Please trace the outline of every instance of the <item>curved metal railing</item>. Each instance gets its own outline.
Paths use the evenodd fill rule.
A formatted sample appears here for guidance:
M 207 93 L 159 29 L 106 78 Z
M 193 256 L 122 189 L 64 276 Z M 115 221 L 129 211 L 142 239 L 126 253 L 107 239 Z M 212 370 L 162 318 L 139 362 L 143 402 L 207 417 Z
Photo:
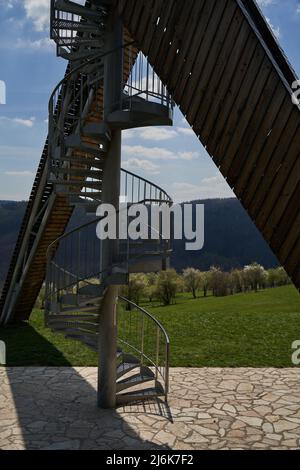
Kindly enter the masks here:
M 132 203 L 141 203 L 147 200 L 150 201 L 158 201 L 161 205 L 162 203 L 173 204 L 172 198 L 170 196 L 167 192 L 157 185 L 148 180 L 125 169 L 121 169 L 121 197 L 126 201 Z
M 131 106 L 132 100 L 139 97 L 146 101 L 159 103 L 167 108 L 172 115 L 175 104 L 170 94 L 142 53 L 137 54 L 137 50 L 134 42 L 130 42 L 110 51 L 98 53 L 89 59 L 85 59 L 82 63 L 71 70 L 66 75 L 57 85 L 50 96 L 48 107 L 49 117 L 49 149 L 50 161 L 54 149 L 59 147 L 61 158 L 65 155 L 64 137 L 79 129 L 83 124 L 87 116 L 87 112 L 93 102 L 96 106 L 94 111 L 99 113 L 99 117 L 103 116 L 104 110 L 103 104 L 99 105 L 98 100 L 93 100 L 103 79 L 103 59 L 112 53 L 116 53 L 118 49 L 123 49 L 129 73 L 124 79 L 123 88 L 124 92 L 119 102 L 115 106 L 120 109 Z
M 118 310 L 118 341 L 121 348 L 125 351 L 139 356 L 141 365 L 146 365 L 154 368 L 156 381 L 162 382 L 164 387 L 165 395 L 167 395 L 169 390 L 169 372 L 170 342 L 169 337 L 165 329 L 159 321 L 147 311 L 143 308 L 123 297 L 119 295 L 120 304 Z
M 47 268 L 45 304 L 47 313 L 52 305 L 58 304 L 63 295 L 70 293 L 79 295 L 79 291 L 83 286 L 91 283 L 100 285 L 102 276 L 109 273 L 104 273 L 101 268 L 101 243 L 97 236 L 97 225 L 101 219 L 97 218 L 69 231 L 57 239 L 47 249 Z M 166 191 L 144 178 L 138 176 L 126 170 L 122 170 L 122 179 L 121 192 L 128 205 L 136 204 L 157 205 L 167 204 L 172 205 L 172 200 Z M 137 261 L 143 257 L 143 250 L 138 253 L 136 247 L 132 248 L 132 243 L 128 240 L 118 240 L 118 259 L 108 268 L 112 271 L 114 267 L 122 267 L 127 270 L 129 269 L 129 261 L 133 258 Z M 170 250 L 170 240 L 166 240 L 162 233 L 157 232 L 157 238 L 148 248 L 155 254 L 167 257 Z M 153 231 L 155 229 L 149 226 L 147 227 Z
M 123 83 L 124 89 L 124 98 L 128 100 L 129 104 L 133 102 L 131 98 L 137 98 L 139 97 L 148 102 L 155 102 L 164 106 L 173 112 L 174 107 L 174 102 L 166 87 L 154 70 L 142 52 L 137 55 L 131 44 L 125 48 L 125 54 L 127 54 L 130 73 L 127 81 Z

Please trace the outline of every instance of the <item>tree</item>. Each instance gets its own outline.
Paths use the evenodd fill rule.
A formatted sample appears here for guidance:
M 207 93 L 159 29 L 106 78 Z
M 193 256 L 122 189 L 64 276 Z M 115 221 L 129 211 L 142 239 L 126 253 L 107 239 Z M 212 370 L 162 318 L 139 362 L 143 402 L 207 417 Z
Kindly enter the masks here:
M 174 300 L 178 291 L 179 285 L 180 283 L 178 275 L 174 269 L 169 270 L 160 272 L 158 275 L 157 282 L 156 295 L 158 299 L 162 301 L 165 306 L 170 305 Z
M 142 274 L 131 274 L 130 277 L 128 285 L 123 288 L 123 291 L 124 295 L 128 300 L 137 304 L 139 304 L 141 299 L 146 296 L 146 280 L 144 275 Z
M 267 276 L 266 272 L 263 266 L 262 266 L 257 263 L 252 263 L 251 265 L 245 266 L 244 271 L 243 270 L 244 276 L 243 274 L 245 284 L 252 290 L 256 292 L 265 285 Z
M 228 273 L 226 273 L 222 272 L 220 268 L 216 267 L 212 267 L 210 270 L 210 285 L 213 291 L 213 295 L 217 297 L 226 296 L 228 293 Z
M 272 288 L 276 287 L 278 284 L 277 274 L 277 270 L 275 269 L 269 269 L 267 272 L 267 276 L 268 286 Z
M 192 268 L 188 268 L 183 271 L 183 278 L 187 291 L 192 293 L 194 299 L 198 298 L 197 297 L 197 292 L 200 288 L 202 283 L 202 278 L 201 273 L 199 270 Z
M 243 274 L 241 270 L 235 269 L 236 270 L 232 270 L 229 276 L 229 280 L 231 292 L 233 294 L 235 293 L 239 293 L 243 292 L 244 288 L 243 279 Z
M 157 274 L 153 273 L 148 273 L 150 274 L 146 275 L 146 285 L 145 294 L 146 294 L 148 298 L 150 303 L 152 303 L 157 287 L 157 278 L 158 278 Z
M 211 273 L 209 272 L 203 272 L 201 275 L 201 285 L 203 292 L 204 297 L 207 297 L 208 291 L 209 287 L 210 289 Z
M 267 272 L 268 285 L 271 287 L 276 287 L 286 285 L 291 283 L 291 282 L 286 272 L 283 267 L 279 267 L 274 269 L 269 269 Z
M 277 281 L 279 286 L 291 284 L 291 280 L 283 267 L 280 267 L 276 269 L 277 273 Z

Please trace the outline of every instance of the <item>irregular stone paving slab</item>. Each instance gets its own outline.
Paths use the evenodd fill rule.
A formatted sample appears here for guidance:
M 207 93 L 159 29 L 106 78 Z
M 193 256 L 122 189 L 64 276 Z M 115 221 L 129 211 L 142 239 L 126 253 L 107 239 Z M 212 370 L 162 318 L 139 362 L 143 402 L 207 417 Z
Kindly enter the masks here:
M 300 369 L 232 369 L 210 368 L 197 369 L 179 368 L 171 369 L 171 388 L 168 405 L 161 401 L 128 406 L 113 411 L 96 409 L 96 396 L 97 368 L 27 368 L 0 368 L 0 449 L 104 449 L 108 450 L 163 449 L 185 450 L 218 449 L 300 449 Z

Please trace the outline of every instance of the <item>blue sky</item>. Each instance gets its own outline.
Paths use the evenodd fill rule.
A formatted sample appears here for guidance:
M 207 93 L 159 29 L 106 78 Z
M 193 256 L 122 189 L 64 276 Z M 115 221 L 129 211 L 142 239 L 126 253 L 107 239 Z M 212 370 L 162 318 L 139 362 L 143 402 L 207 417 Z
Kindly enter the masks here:
M 26 200 L 29 195 L 35 173 L 47 133 L 47 109 L 49 96 L 52 90 L 65 73 L 66 61 L 56 58 L 54 45 L 49 41 L 49 0 L 0 0 L 0 80 L 5 81 L 7 88 L 7 105 L 0 105 L 0 199 L 9 200 Z M 123 166 L 144 176 L 161 185 L 177 200 L 188 200 L 201 198 L 232 197 L 230 189 L 184 120 L 180 112 L 175 110 L 175 125 L 173 129 L 143 129 L 124 133 L 123 148 Z M 300 57 L 299 53 L 300 31 L 300 0 L 259 0 L 266 16 L 295 70 L 300 76 Z

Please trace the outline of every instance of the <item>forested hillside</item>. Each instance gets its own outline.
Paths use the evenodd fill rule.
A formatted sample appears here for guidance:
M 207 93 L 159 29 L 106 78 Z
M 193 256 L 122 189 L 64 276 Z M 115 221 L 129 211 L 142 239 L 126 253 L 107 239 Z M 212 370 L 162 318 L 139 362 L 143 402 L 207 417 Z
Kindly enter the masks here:
M 237 199 L 222 199 L 218 200 L 195 201 L 194 204 L 201 202 L 205 204 L 205 245 L 203 250 L 199 252 L 185 252 L 185 241 L 175 241 L 172 259 L 172 264 L 178 271 L 189 266 L 205 270 L 214 265 L 226 270 L 233 268 L 240 267 L 255 261 L 263 265 L 267 268 L 277 265 L 276 259 L 264 240 L 247 215 Z M 26 202 L 14 202 L 0 201 L 0 283 L 4 280 L 18 232 L 26 206 Z M 83 214 L 77 211 L 74 215 L 71 223 L 73 227 L 81 224 Z

